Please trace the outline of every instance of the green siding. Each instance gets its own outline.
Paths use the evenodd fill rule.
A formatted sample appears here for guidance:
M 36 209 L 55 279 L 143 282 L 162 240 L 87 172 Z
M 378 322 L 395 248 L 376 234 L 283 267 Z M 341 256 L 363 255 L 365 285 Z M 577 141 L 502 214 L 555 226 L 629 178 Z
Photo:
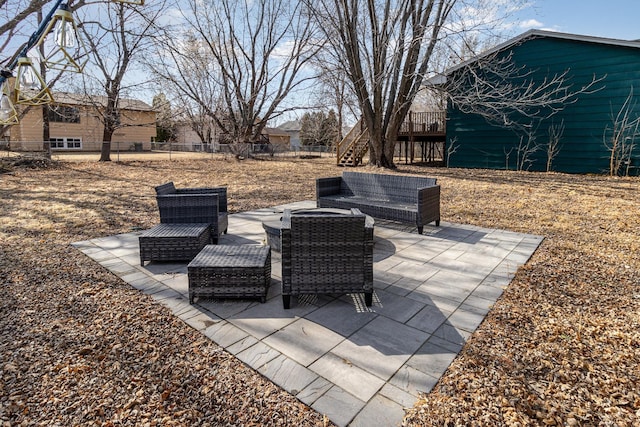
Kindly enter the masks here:
M 538 143 L 546 144 L 548 140 L 548 128 L 553 123 L 564 121 L 565 130 L 560 142 L 561 150 L 553 161 L 552 170 L 573 173 L 608 173 L 610 154 L 603 141 L 603 134 L 606 127 L 612 127 L 612 115 L 618 112 L 633 86 L 635 101 L 634 117 L 640 114 L 640 49 L 547 37 L 527 40 L 501 53 L 505 55 L 512 51 L 515 66 L 524 66 L 532 72 L 531 77 L 538 82 L 569 70 L 568 78 L 575 90 L 589 83 L 594 75 L 599 78 L 604 77 L 598 92 L 581 95 L 576 102 L 568 104 L 552 118 L 541 122 L 536 133 Z M 516 169 L 516 150 L 521 136 L 512 130 L 490 124 L 478 115 L 465 114 L 454 108 L 448 109 L 447 142 L 458 147 L 449 160 L 449 165 L 453 167 L 471 167 L 500 169 Z M 540 171 L 546 170 L 547 153 L 542 150 L 533 155 L 529 170 Z M 640 137 L 632 161 L 634 175 L 640 171 Z M 511 150 L 507 165 L 507 153 Z

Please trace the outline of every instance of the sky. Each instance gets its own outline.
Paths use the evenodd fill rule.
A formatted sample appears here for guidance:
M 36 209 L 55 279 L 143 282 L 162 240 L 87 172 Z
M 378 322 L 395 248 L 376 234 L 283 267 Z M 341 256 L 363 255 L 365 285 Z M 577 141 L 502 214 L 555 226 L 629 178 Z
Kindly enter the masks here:
M 518 13 L 513 18 L 517 21 L 509 24 L 511 29 L 509 37 L 514 37 L 530 29 L 537 29 L 589 36 L 628 40 L 640 40 L 640 0 L 529 0 L 530 6 Z M 511 25 L 517 25 L 516 29 L 512 29 Z M 281 118 L 276 124 L 286 120 Z
M 531 6 L 517 14 L 518 28 L 509 36 L 515 36 L 532 28 L 584 35 L 630 40 L 640 40 L 640 0 L 530 0 Z M 144 100 L 151 102 L 151 98 Z
M 522 32 L 532 28 L 584 35 L 630 40 L 640 39 L 640 0 L 534 0 L 532 7 L 520 13 Z

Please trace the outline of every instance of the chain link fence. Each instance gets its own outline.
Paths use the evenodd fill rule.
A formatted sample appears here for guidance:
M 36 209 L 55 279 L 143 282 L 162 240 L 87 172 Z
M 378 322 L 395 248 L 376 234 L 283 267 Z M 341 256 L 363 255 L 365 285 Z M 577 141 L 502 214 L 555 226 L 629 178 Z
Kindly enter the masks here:
M 117 161 L 137 158 L 160 159 L 200 158 L 211 158 L 221 156 L 225 158 L 276 157 L 306 158 L 335 156 L 330 147 L 322 146 L 306 146 L 291 148 L 286 144 L 269 144 L 265 143 L 245 144 L 218 144 L 155 142 L 143 144 L 142 142 L 111 142 L 111 160 Z M 96 160 L 100 158 L 99 147 L 88 151 L 85 144 L 82 148 L 59 148 L 50 146 L 40 141 L 23 142 L 11 145 L 8 141 L 0 141 L 0 155 L 18 155 L 34 157 L 50 158 L 54 160 Z

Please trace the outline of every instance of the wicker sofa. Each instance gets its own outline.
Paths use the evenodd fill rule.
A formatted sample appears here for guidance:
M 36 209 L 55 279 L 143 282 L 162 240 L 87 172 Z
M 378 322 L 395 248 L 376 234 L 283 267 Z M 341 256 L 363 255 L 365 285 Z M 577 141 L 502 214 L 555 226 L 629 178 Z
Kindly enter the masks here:
M 373 220 L 368 218 L 357 209 L 352 209 L 350 214 L 342 214 L 315 212 L 294 212 L 285 209 L 282 221 L 281 235 L 282 251 L 282 295 L 284 308 L 289 310 L 291 295 L 337 293 L 364 293 L 366 306 L 371 306 L 373 291 Z
M 391 174 L 362 173 L 358 172 L 343 172 L 342 177 L 317 178 L 316 183 L 316 199 L 318 207 L 326 207 L 346 209 L 351 208 L 358 208 L 362 212 L 376 218 L 416 224 L 419 233 L 422 234 L 424 225 L 433 222 L 438 226 L 440 222 L 440 186 L 436 184 L 436 179 L 416 176 Z
M 193 188 L 176 189 L 173 182 L 168 183 L 155 187 L 161 223 L 171 224 L 211 223 L 211 241 L 216 244 L 220 235 L 227 232 L 228 224 L 227 199 L 227 187 Z

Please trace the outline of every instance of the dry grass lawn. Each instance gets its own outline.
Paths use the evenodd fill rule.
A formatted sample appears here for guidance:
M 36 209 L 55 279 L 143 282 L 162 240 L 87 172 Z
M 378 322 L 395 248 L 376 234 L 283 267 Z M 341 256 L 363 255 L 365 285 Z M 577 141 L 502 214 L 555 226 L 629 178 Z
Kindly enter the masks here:
M 205 159 L 127 161 L 107 163 L 77 161 L 7 167 L 0 177 L 0 278 L 2 293 L 0 305 L 0 425 L 12 425 L 285 426 L 329 426 L 327 420 L 177 320 L 166 310 L 71 247 L 71 242 L 151 227 L 158 222 L 153 186 L 173 179 L 177 186 L 228 185 L 230 211 L 237 212 L 314 198 L 316 177 L 341 174 L 333 159 L 241 161 L 211 158 Z M 429 168 L 400 165 L 397 172 L 435 176 L 442 187 L 441 220 L 543 235 L 545 241 L 518 274 L 434 389 L 406 411 L 405 426 L 450 425 L 600 425 L 639 426 L 640 422 L 640 179 L 630 178 Z

